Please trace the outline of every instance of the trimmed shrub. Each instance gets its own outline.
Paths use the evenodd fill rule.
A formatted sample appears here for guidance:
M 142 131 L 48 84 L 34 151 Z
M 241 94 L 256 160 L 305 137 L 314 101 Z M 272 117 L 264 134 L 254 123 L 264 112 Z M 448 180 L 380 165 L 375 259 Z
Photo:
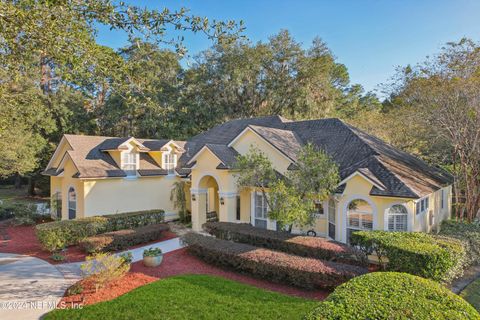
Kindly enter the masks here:
M 476 222 L 472 223 L 466 221 L 446 220 L 441 223 L 440 234 L 446 236 L 455 238 L 463 241 L 465 246 L 465 251 L 467 252 L 468 260 L 469 264 L 480 264 L 480 223 Z
M 256 247 L 250 245 L 233 242 L 193 233 L 189 233 L 183 236 L 183 241 L 189 245 L 188 250 L 195 255 L 209 263 L 232 268 L 238 271 L 245 272 L 264 279 L 269 279 L 276 282 L 281 282 L 300 287 L 309 288 L 332 288 L 354 277 L 367 272 L 366 268 L 338 263 L 303 257 Z
M 90 253 L 104 251 L 115 251 L 120 250 L 139 244 L 156 240 L 161 238 L 163 233 L 164 232 L 169 230 L 169 226 L 164 224 L 157 224 L 140 227 L 135 229 L 129 229 L 110 232 L 86 238 L 79 243 L 85 252 Z
M 478 312 L 464 300 L 436 282 L 416 276 L 404 273 L 388 272 L 375 272 L 355 278 L 336 288 L 316 309 L 306 316 L 307 320 L 320 319 L 324 320 L 343 319 L 415 319 L 421 320 L 464 319 L 480 319 Z
M 375 231 L 360 231 L 352 233 L 352 244 L 357 245 L 367 254 L 376 254 L 381 262 L 387 258 L 386 269 L 392 271 L 405 272 L 438 281 L 448 282 L 457 277 L 462 275 L 466 264 L 467 258 L 462 242 L 456 239 L 417 232 L 397 232 Z
M 287 232 L 273 231 L 254 227 L 249 224 L 244 224 L 224 222 L 208 222 L 203 225 L 203 229 L 209 233 L 220 239 L 233 241 L 262 247 L 307 257 L 355 265 L 366 266 L 366 256 L 360 251 L 354 248 L 341 243 L 318 237 L 310 237 L 294 235 Z
M 36 226 L 36 233 L 37 237 L 44 248 L 50 251 L 55 251 L 60 250 L 68 246 L 77 244 L 85 238 L 104 232 L 107 219 L 104 217 L 92 217 L 90 218 L 85 218 L 81 219 L 56 221 L 48 223 L 42 224 Z
M 81 270 L 84 276 L 92 279 L 95 284 L 96 290 L 103 287 L 107 284 L 125 275 L 130 269 L 130 262 L 125 257 L 113 255 L 108 253 L 99 253 L 95 255 L 86 257 L 86 261 L 81 266 Z
M 102 233 L 124 229 L 130 229 L 152 224 L 157 224 L 164 221 L 164 210 L 150 210 L 135 212 L 91 217 L 72 220 L 64 220 L 47 223 L 36 226 L 36 233 L 39 240 L 43 247 L 50 251 L 56 251 L 64 248 L 68 246 L 77 244 L 85 238 L 90 237 Z

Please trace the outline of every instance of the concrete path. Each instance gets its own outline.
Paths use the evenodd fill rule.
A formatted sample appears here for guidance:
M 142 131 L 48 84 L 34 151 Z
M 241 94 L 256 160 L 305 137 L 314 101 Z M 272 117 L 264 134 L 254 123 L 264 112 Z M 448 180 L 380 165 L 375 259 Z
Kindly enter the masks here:
M 43 260 L 28 256 L 21 255 L 0 253 L 0 319 L 5 320 L 10 320 L 37 319 L 42 315 L 55 308 L 65 291 L 71 284 L 56 267 Z
M 450 286 L 451 291 L 457 294 L 459 294 L 466 287 L 475 280 L 480 277 L 480 265 L 474 265 L 465 270 L 463 276 L 459 278 L 454 280 Z
M 119 255 L 124 253 L 131 252 L 133 258 L 133 262 L 139 261 L 143 259 L 143 250 L 150 248 L 160 248 L 164 254 L 165 253 L 179 249 L 184 246 L 180 243 L 180 237 L 175 238 L 171 239 L 147 245 L 137 248 L 120 252 L 115 255 Z M 81 271 L 80 267 L 83 262 L 77 262 L 73 263 L 60 264 L 56 267 L 61 271 L 65 278 L 71 281 L 81 279 Z

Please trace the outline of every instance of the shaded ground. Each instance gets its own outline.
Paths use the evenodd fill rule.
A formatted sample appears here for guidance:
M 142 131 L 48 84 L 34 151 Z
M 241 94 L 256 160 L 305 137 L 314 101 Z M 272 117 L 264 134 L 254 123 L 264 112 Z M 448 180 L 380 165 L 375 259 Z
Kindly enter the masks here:
M 476 310 L 480 312 L 480 278 L 470 283 L 459 295 L 463 298 L 473 306 Z
M 222 278 L 203 275 L 184 275 L 160 280 L 132 291 L 116 299 L 77 309 L 56 310 L 48 314 L 44 319 L 268 319 L 302 319 L 305 314 L 316 306 L 317 301 L 288 296 L 263 290 Z

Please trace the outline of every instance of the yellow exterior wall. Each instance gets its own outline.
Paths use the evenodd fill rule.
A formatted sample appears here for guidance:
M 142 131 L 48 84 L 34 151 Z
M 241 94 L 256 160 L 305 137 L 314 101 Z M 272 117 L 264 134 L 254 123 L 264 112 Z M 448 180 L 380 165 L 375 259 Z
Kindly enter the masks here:
M 108 151 L 109 154 L 113 159 L 120 168 L 121 166 L 121 151 Z
M 166 218 L 172 217 L 177 211 L 173 208 L 173 204 L 170 200 L 170 194 L 174 182 L 179 180 L 177 177 L 142 177 L 134 179 L 118 178 L 91 180 L 84 180 L 85 189 L 85 217 L 89 216 L 111 214 L 154 209 L 163 209 L 166 214 Z
M 247 130 L 233 143 L 232 147 L 238 152 L 243 155 L 247 154 L 252 146 L 257 148 L 263 152 L 267 156 L 271 162 L 273 167 L 282 174 L 286 172 L 289 165 L 290 165 L 291 161 L 287 158 L 278 150 L 270 144 L 256 134 L 251 131 L 252 130 Z

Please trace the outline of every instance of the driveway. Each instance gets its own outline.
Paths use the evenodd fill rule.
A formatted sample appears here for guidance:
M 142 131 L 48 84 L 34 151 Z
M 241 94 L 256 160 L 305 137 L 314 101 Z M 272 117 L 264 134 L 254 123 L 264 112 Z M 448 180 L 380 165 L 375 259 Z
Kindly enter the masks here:
M 43 260 L 33 257 L 21 255 L 0 253 L 0 319 L 5 320 L 10 320 L 37 319 L 42 315 L 55 307 L 66 290 L 72 282 L 65 279 L 61 272 L 54 266 Z

